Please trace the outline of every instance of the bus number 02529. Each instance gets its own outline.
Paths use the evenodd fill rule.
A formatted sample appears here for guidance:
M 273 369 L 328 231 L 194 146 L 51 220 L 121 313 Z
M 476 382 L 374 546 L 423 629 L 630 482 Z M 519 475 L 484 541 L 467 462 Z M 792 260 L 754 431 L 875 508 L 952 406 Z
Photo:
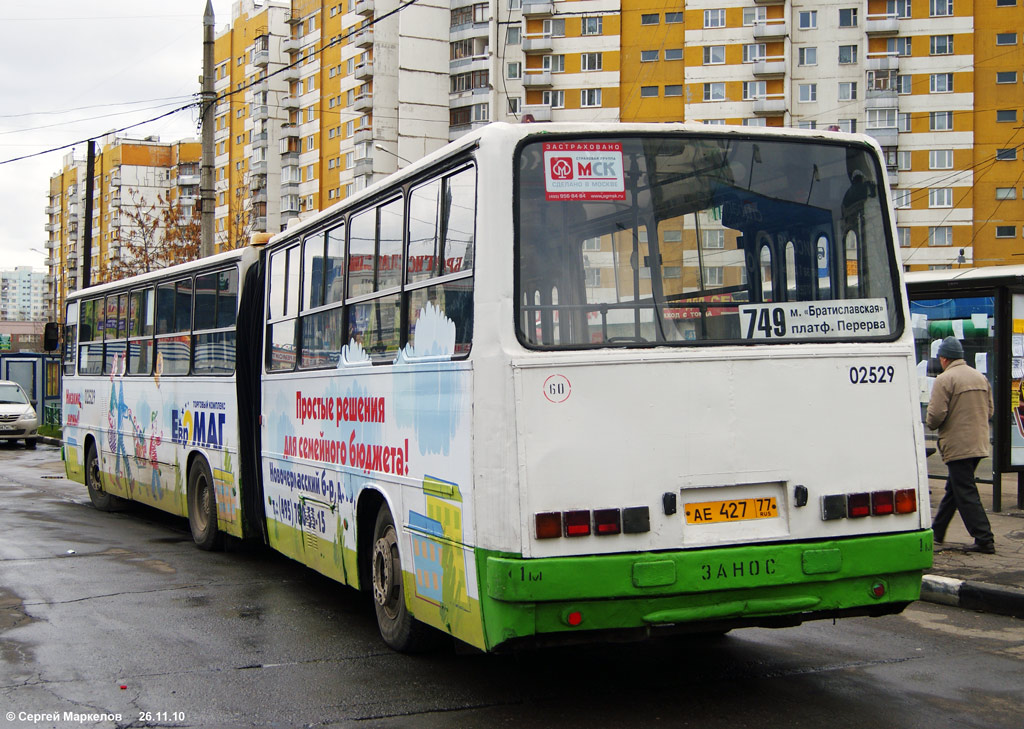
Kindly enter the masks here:
M 892 383 L 894 380 L 895 370 L 894 366 L 851 366 L 849 370 L 849 379 L 852 384 L 881 384 Z
M 764 308 L 753 310 L 746 310 L 741 313 L 749 317 L 747 324 L 747 339 L 753 339 L 756 331 L 761 332 L 765 338 L 786 336 L 787 331 L 785 315 L 782 307 Z

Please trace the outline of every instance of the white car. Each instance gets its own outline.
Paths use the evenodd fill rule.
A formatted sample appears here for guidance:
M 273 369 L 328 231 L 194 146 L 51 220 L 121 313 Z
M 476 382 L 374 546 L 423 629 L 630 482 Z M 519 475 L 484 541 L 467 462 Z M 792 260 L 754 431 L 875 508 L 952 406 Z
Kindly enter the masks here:
M 13 441 L 19 439 L 24 439 L 26 448 L 32 449 L 36 448 L 36 439 L 38 424 L 37 414 L 20 384 L 12 381 L 0 381 L 0 441 Z

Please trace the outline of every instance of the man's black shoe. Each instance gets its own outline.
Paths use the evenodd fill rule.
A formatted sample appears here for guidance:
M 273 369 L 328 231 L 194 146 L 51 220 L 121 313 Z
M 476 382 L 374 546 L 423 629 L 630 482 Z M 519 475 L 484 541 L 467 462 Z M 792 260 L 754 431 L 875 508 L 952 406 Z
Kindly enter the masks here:
M 971 553 L 992 554 L 996 553 L 995 552 L 994 542 L 987 542 L 985 543 L 978 543 L 967 546 L 962 550 L 965 552 Z

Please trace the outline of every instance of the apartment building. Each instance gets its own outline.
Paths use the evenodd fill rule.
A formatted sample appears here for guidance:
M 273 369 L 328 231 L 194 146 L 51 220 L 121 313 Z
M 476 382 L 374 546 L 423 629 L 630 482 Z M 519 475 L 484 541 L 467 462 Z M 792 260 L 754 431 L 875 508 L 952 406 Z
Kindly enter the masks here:
M 122 136 L 107 136 L 98 142 L 94 162 L 91 240 L 91 283 L 109 280 L 122 272 L 133 272 L 149 265 L 142 259 L 151 258 L 154 266 L 168 263 L 164 235 L 168 225 L 188 224 L 198 212 L 197 208 L 201 148 L 197 139 L 162 143 L 156 136 L 138 139 Z M 67 294 L 81 287 L 82 277 L 87 165 L 85 153 L 73 152 L 65 156 L 61 171 L 51 176 L 47 209 L 47 285 L 46 305 L 61 311 Z
M 45 296 L 47 289 L 46 273 L 27 266 L 20 266 L 10 269 L 0 269 L 0 320 L 35 322 L 46 321 L 50 313 Z
M 677 121 L 858 131 L 874 136 L 883 148 L 897 216 L 897 234 L 906 268 L 922 269 L 1018 262 L 1024 228 L 1024 133 L 1024 0 L 448 0 L 423 0 L 408 6 L 393 0 L 237 0 L 230 24 L 215 40 L 215 248 L 221 250 L 243 244 L 255 233 L 278 233 L 293 219 L 310 216 L 476 127 L 494 121 Z M 75 161 L 51 179 L 49 242 L 56 292 L 75 279 L 83 175 Z M 119 253 L 115 207 L 129 189 L 106 178 L 128 170 L 111 153 L 97 179 L 111 190 L 97 193 L 94 265 L 105 266 Z M 191 146 L 184 156 L 150 166 L 167 172 L 168 195 L 191 204 L 198 193 Z

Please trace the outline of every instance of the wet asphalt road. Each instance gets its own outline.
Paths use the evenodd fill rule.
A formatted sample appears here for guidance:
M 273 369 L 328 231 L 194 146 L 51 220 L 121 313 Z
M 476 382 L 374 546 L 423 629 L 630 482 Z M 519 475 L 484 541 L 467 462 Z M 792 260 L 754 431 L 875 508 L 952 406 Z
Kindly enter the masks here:
M 465 655 L 449 650 L 414 658 L 386 650 L 379 638 L 368 600 L 264 549 L 242 546 L 220 553 L 203 553 L 192 546 L 186 522 L 141 508 L 111 515 L 94 510 L 82 486 L 64 480 L 58 450 L 44 445 L 34 452 L 0 445 L 0 727 L 155 726 L 248 727 L 588 727 L 871 727 L 966 727 L 1019 729 L 1024 723 L 1024 621 L 917 603 L 900 616 L 814 623 L 792 629 L 736 631 L 721 639 L 569 648 L 508 656 Z

